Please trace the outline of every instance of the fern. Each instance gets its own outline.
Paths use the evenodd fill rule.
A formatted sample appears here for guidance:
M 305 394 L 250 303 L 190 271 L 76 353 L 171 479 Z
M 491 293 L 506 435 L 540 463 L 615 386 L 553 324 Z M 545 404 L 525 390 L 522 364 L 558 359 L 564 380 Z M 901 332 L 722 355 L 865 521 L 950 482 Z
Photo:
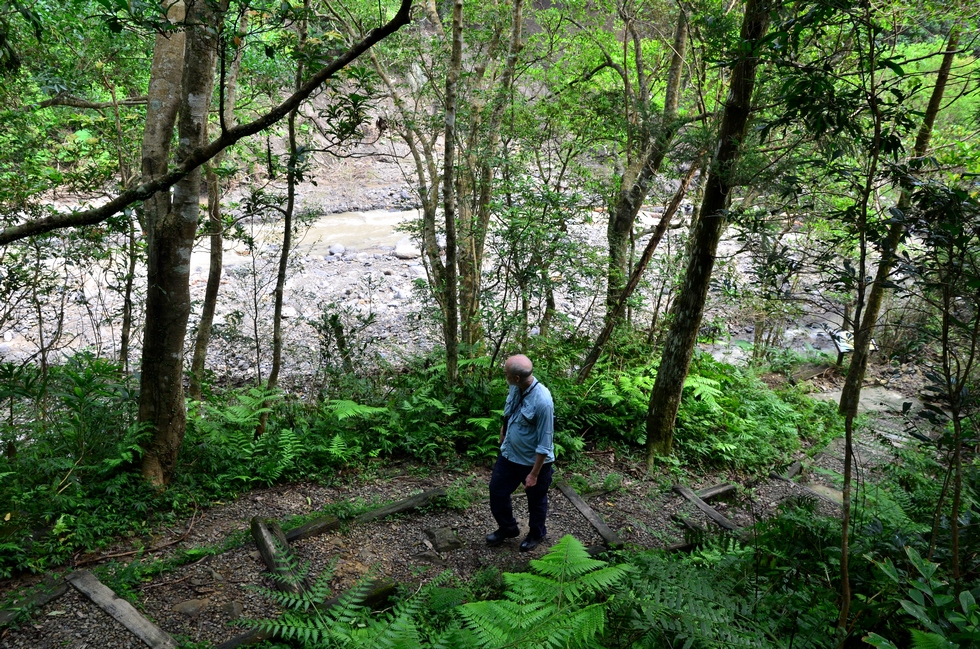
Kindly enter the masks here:
M 532 573 L 504 573 L 504 580 L 508 588 L 504 600 L 468 603 L 460 608 L 460 613 L 479 646 L 487 648 L 510 646 L 535 646 L 560 647 L 588 645 L 603 631 L 606 617 L 604 604 L 588 602 L 587 598 L 601 591 L 610 591 L 624 579 L 626 570 L 591 558 L 579 540 L 567 535 L 557 543 L 545 557 L 531 562 Z
M 684 384 L 684 388 L 691 388 L 695 397 L 701 400 L 705 403 L 713 410 L 719 410 L 720 406 L 716 399 L 724 394 L 720 389 L 721 383 L 717 380 L 693 374 L 689 374 L 686 378 Z
M 330 413 L 340 421 L 354 417 L 362 418 L 384 413 L 388 412 L 388 408 L 362 405 L 350 400 L 335 400 L 328 401 L 326 406 Z

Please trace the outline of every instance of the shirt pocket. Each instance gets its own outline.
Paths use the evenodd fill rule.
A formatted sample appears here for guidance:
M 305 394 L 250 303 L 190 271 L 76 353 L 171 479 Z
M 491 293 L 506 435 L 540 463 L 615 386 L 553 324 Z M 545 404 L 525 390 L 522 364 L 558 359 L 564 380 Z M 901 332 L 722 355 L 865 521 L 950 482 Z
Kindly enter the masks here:
M 533 426 L 534 424 L 536 414 L 533 404 L 522 404 L 520 414 L 521 421 L 528 426 Z

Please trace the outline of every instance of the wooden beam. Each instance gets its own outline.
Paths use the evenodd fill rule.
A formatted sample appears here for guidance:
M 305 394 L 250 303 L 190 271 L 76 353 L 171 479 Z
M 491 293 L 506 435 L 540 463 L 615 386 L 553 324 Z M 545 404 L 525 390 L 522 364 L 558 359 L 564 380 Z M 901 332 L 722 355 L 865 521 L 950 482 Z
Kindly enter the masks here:
M 700 491 L 697 494 L 701 499 L 705 501 L 726 496 L 736 492 L 737 488 L 735 485 L 728 483 L 721 483 L 707 488 Z
M 67 575 L 65 579 L 77 590 L 124 626 L 131 632 L 153 649 L 176 649 L 179 644 L 168 634 L 151 622 L 126 601 L 120 598 L 110 589 L 104 585 L 88 570 L 78 570 Z
M 0 610 L 0 629 L 16 621 L 20 616 L 47 604 L 65 594 L 68 587 L 63 578 L 50 576 L 44 579 L 32 592 L 22 599 L 17 599 L 12 602 L 11 608 Z
M 276 588 L 281 591 L 299 594 L 308 589 L 309 585 L 303 576 L 297 573 L 296 568 L 298 563 L 293 556 L 290 546 L 277 522 L 264 519 L 258 515 L 251 519 L 251 533 L 264 562 L 271 574 Z
M 341 524 L 340 520 L 335 516 L 327 515 L 315 519 L 305 524 L 285 532 L 285 539 L 290 542 L 317 536 L 338 529 Z
M 612 549 L 617 549 L 622 547 L 623 543 L 616 533 L 611 530 L 605 523 L 578 494 L 570 485 L 563 481 L 561 481 L 555 484 L 569 500 L 592 525 L 603 539 L 607 546 Z
M 733 531 L 739 529 L 739 527 L 722 515 L 709 505 L 690 489 L 684 486 L 675 484 L 672 488 L 675 492 L 679 494 L 694 504 L 700 509 L 712 520 L 722 528 Z
M 413 510 L 423 506 L 431 504 L 434 501 L 446 495 L 446 488 L 437 488 L 379 508 L 362 514 L 353 520 L 357 523 L 362 524 L 391 515 Z

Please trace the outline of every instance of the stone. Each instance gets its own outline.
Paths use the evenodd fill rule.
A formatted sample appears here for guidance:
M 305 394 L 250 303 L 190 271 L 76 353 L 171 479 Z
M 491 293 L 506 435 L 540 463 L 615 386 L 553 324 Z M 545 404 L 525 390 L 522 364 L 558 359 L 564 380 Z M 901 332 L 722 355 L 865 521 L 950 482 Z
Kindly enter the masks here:
M 426 529 L 424 532 L 431 542 L 434 548 L 438 552 L 445 552 L 461 548 L 463 544 L 456 536 L 452 529 L 448 527 L 438 527 L 440 528 Z
M 294 307 L 288 306 L 283 306 L 282 311 L 282 318 L 295 318 L 299 315 L 297 311 Z
M 330 255 L 332 256 L 336 255 L 337 256 L 343 255 L 347 249 L 342 244 L 336 243 L 329 246 L 328 250 Z
M 410 237 L 404 237 L 397 242 L 395 246 L 394 255 L 400 259 L 414 259 L 421 256 L 421 251 Z
M 195 617 L 201 614 L 210 604 L 210 600 L 206 598 L 201 599 L 192 599 L 181 602 L 175 605 L 173 609 L 174 611 L 191 617 Z
M 220 610 L 231 618 L 236 619 L 240 618 L 244 612 L 244 608 L 243 604 L 237 601 L 229 601 L 221 604 Z

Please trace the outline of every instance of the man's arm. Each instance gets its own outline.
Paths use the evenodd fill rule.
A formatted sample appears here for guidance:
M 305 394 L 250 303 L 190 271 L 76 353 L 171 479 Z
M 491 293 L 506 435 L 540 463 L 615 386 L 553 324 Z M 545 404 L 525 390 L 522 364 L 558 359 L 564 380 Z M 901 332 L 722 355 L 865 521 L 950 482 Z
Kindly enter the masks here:
M 538 476 L 542 467 L 547 457 L 543 454 L 538 453 L 536 456 L 534 465 L 525 480 L 525 487 L 530 488 L 536 485 Z

